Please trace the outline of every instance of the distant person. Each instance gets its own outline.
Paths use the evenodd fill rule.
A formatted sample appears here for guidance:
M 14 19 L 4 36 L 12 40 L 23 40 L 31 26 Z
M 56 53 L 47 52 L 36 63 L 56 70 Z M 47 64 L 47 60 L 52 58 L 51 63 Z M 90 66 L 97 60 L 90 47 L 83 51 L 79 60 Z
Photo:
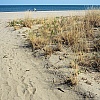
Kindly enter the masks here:
M 36 8 L 34 8 L 35 13 L 36 12 Z

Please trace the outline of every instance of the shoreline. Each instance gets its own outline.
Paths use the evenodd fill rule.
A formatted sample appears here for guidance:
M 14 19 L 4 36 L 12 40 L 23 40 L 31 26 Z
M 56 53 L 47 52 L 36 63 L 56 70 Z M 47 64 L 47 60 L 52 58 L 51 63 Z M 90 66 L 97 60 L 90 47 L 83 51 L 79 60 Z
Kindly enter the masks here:
M 14 11 L 16 12 L 10 11 L 12 12 L 8 11 L 9 12 L 5 11 L 1 11 L 0 13 L 14 13 L 19 12 L 17 13 L 24 12 L 64 12 L 71 11 L 69 12 L 74 11 L 88 11 L 86 10 L 53 10 L 55 11 L 51 10 L 49 11 L 43 10 L 39 10 L 35 11 L 27 10 L 25 11 Z

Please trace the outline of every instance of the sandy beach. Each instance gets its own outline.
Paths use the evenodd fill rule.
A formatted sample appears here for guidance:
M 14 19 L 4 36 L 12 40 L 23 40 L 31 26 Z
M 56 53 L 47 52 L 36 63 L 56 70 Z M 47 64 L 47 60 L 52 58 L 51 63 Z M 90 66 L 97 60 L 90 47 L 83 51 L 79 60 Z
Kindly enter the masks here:
M 65 16 L 78 15 L 84 15 L 85 13 L 85 11 L 77 10 L 79 11 L 39 11 L 33 12 L 35 11 L 30 11 L 32 19 L 33 18 L 38 18 L 51 17 L 61 16 Z M 28 12 L 0 12 L 0 19 L 12 19 L 25 18 L 25 16 L 30 12 L 26 11 Z
M 59 81 L 56 76 L 49 73 L 51 72 L 47 70 L 44 65 L 46 65 L 48 61 L 45 59 L 40 58 L 40 59 L 34 57 L 32 52 L 30 48 L 25 47 L 25 44 L 27 44 L 26 38 L 24 36 L 26 35 L 23 33 L 25 30 L 29 30 L 29 28 L 24 28 L 17 30 L 14 31 L 14 28 L 8 26 L 8 22 L 12 20 L 17 19 L 25 18 L 26 15 L 27 17 L 27 12 L 0 12 L 0 100 L 100 100 L 100 74 L 99 72 L 95 74 L 95 72 L 87 73 L 82 73 L 78 76 L 79 80 L 79 84 L 78 85 L 74 87 L 70 87 L 66 85 L 58 85 Z M 31 12 L 31 17 L 34 18 L 40 18 L 61 16 L 84 15 L 86 11 L 56 11 L 46 12 L 48 11 L 43 12 L 38 11 L 36 12 Z M 66 60 L 62 60 L 61 63 L 59 59 L 59 56 L 52 55 L 49 59 L 50 62 L 49 67 L 50 65 L 50 64 L 55 65 L 55 66 L 70 63 Z M 57 86 L 52 83 L 55 82 L 56 80 Z M 59 63 L 56 63 L 56 62 L 60 62 Z

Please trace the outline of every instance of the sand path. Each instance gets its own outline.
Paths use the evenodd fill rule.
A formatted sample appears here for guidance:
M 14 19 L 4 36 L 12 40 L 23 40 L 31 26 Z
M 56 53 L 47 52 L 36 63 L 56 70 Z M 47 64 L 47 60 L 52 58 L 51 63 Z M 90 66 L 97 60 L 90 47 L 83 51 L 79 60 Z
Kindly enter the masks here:
M 52 96 L 49 95 L 49 91 L 46 89 L 44 89 L 43 88 L 45 84 L 45 88 L 46 88 L 46 84 L 44 83 L 43 82 L 43 74 L 40 72 L 39 71 L 36 67 L 37 67 L 39 63 L 38 62 L 34 63 L 34 61 L 29 57 L 28 56 L 21 48 L 19 48 L 21 42 L 20 38 L 17 37 L 16 33 L 12 32 L 11 33 L 11 29 L 7 27 L 6 29 L 5 24 L 6 22 L 4 22 L 2 21 L 3 24 L 0 25 L 0 44 L 0 78 L 0 94 L 1 100 L 33 100 L 33 94 L 35 99 L 36 98 L 35 100 L 50 100 L 48 99 Z M 51 92 L 50 94 L 52 94 L 54 98 L 58 100 Z M 35 93 L 36 92 L 37 92 L 36 95 L 34 95 Z M 46 96 L 43 96 L 44 95 Z
M 30 53 L 26 50 L 22 48 L 21 47 L 23 43 L 23 41 L 16 31 L 13 31 L 13 29 L 9 27 L 5 27 L 7 26 L 7 21 L 5 20 L 1 20 L 0 23 L 0 100 L 66 100 L 67 97 L 67 100 L 78 100 L 78 96 L 69 91 L 69 90 L 64 93 L 60 92 L 62 91 L 54 90 L 50 89 L 49 85 L 50 84 L 46 82 L 50 76 L 49 77 L 47 73 L 44 73 L 44 69 L 43 68 L 40 64 L 39 61 L 35 61 Z

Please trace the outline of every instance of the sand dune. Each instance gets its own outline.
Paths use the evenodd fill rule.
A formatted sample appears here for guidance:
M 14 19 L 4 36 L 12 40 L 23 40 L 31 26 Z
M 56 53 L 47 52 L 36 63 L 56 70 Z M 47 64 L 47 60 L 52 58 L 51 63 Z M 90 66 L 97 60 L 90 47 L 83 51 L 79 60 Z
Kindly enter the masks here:
M 58 87 L 53 88 L 51 85 L 53 77 L 53 76 L 48 73 L 46 73 L 43 65 L 43 61 L 36 59 L 32 56 L 32 52 L 27 48 L 24 48 L 25 41 L 21 34 L 19 33 L 22 33 L 23 29 L 19 31 L 13 31 L 13 28 L 11 27 L 7 27 L 9 21 L 13 19 L 22 18 L 24 18 L 26 13 L 27 12 L 16 12 L 6 13 L 2 12 L 1 14 L 0 12 L 0 100 L 84 100 L 81 95 L 77 94 L 76 92 L 69 88 L 64 90 L 64 92 L 60 91 Z M 32 13 L 32 17 L 35 18 L 57 16 L 62 16 L 71 15 L 73 13 L 71 12 L 69 11 L 66 11 L 62 12 L 51 12 L 53 13 L 47 12 L 34 12 Z M 95 83 L 95 84 L 97 88 L 96 89 L 89 87 L 86 86 L 86 89 L 90 88 L 95 90 L 92 90 L 96 92 L 97 96 L 100 97 L 99 92 L 100 94 L 100 90 L 98 89 L 100 85 Z M 85 13 L 80 11 L 77 13 L 78 12 L 73 12 L 75 14 L 81 15 Z M 88 100 L 93 100 L 91 99 L 85 99 Z M 81 85 L 84 86 L 84 84 Z

